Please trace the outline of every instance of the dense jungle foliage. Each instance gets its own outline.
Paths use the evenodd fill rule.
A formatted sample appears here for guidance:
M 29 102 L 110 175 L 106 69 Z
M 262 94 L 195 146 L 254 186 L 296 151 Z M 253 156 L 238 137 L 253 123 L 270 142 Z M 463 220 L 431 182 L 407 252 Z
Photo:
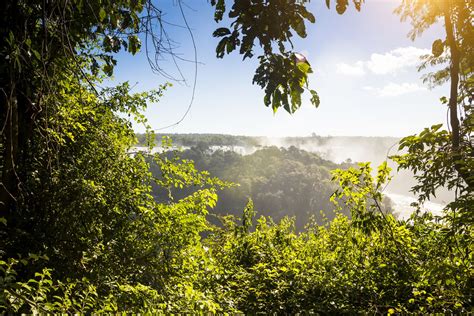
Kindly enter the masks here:
M 158 102 L 168 85 L 147 92 L 133 93 L 128 82 L 108 87 L 101 86 L 117 66 L 113 54 L 123 49 L 135 55 L 141 48 L 140 40 L 146 33 L 153 48 L 159 48 L 160 10 L 155 1 L 135 0 L 96 1 L 92 0 L 7 0 L 0 2 L 0 102 L 1 106 L 0 267 L 0 313 L 87 313 L 110 312 L 141 313 L 218 313 L 282 313 L 311 312 L 319 314 L 473 313 L 473 195 L 474 179 L 472 91 L 473 50 L 471 17 L 473 8 L 469 1 L 403 1 L 398 13 L 413 22 L 415 36 L 440 19 L 445 27 L 446 37 L 437 41 L 424 63 L 446 66 L 428 78 L 433 84 L 449 82 L 450 96 L 442 100 L 449 109 L 451 130 L 443 130 L 440 124 L 401 140 L 400 145 L 407 153 L 392 158 L 403 168 L 415 171 L 418 183 L 413 189 L 421 203 L 429 199 L 441 185 L 456 191 L 456 198 L 447 207 L 442 217 L 416 212 L 409 220 L 397 220 L 383 209 L 381 193 L 391 174 L 385 162 L 374 173 L 369 163 L 337 166 L 292 148 L 288 152 L 269 148 L 239 162 L 260 168 L 259 172 L 274 172 L 266 159 L 274 159 L 288 176 L 263 180 L 266 185 L 293 187 L 292 181 L 304 181 L 312 171 L 326 183 L 330 173 L 335 186 L 328 184 L 302 195 L 333 192 L 328 197 L 338 215 L 325 221 L 309 220 L 302 232 L 295 229 L 303 224 L 290 218 L 275 219 L 257 214 L 262 210 L 249 199 L 239 216 L 217 216 L 219 224 L 207 220 L 222 194 L 240 189 L 204 170 L 198 171 L 191 160 L 168 152 L 152 154 L 130 152 L 138 141 L 130 120 L 145 125 L 150 152 L 155 138 L 142 112 L 148 104 Z M 308 1 L 237 1 L 211 0 L 217 23 L 232 23 L 231 29 L 220 26 L 213 35 L 221 38 L 216 50 L 219 57 L 236 50 L 247 59 L 259 53 L 259 64 L 253 81 L 265 90 L 264 104 L 276 111 L 281 107 L 291 113 L 300 107 L 311 69 L 308 63 L 297 60 L 287 44 L 291 36 L 306 37 L 305 22 L 314 22 L 314 16 L 304 7 Z M 207 169 L 217 168 L 220 153 L 198 161 Z M 285 155 L 291 151 L 301 157 L 297 166 L 286 166 Z M 342 15 L 350 2 L 337 0 L 334 7 Z M 166 200 L 155 199 L 152 192 L 158 189 L 167 191 Z M 312 104 L 320 104 L 316 91 L 309 90 Z M 171 141 L 164 137 L 162 148 L 171 148 Z M 357 11 L 363 2 L 354 0 Z M 305 167 L 301 179 L 297 168 Z M 242 181 L 250 174 L 241 173 Z M 149 59 L 153 67 L 158 60 Z

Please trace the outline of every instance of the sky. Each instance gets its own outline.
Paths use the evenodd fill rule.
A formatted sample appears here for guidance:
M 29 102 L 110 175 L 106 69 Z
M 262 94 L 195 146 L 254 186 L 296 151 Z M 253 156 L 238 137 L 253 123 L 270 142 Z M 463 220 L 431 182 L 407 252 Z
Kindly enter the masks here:
M 409 22 L 400 22 L 400 17 L 392 13 L 400 2 L 395 0 L 366 0 L 360 13 L 352 6 L 342 15 L 338 15 L 334 8 L 327 10 L 324 0 L 312 0 L 307 8 L 316 16 L 316 24 L 306 24 L 308 36 L 304 39 L 296 40 L 294 50 L 306 56 L 314 71 L 309 80 L 309 87 L 317 91 L 321 100 L 320 108 L 311 107 L 308 94 L 303 97 L 303 106 L 292 116 L 282 109 L 275 114 L 263 104 L 264 93 L 258 86 L 252 85 L 252 78 L 258 64 L 256 59 L 242 61 L 242 57 L 235 52 L 220 59 L 216 58 L 214 51 L 219 39 L 212 37 L 212 32 L 218 27 L 227 25 L 214 23 L 213 9 L 207 0 L 184 0 L 182 8 L 196 45 L 197 64 L 197 77 L 193 100 L 193 88 L 196 68 L 193 62 L 178 60 L 179 68 L 186 81 L 169 80 L 165 76 L 153 73 L 143 51 L 135 56 L 122 52 L 117 56 L 118 62 L 114 77 L 114 82 L 130 81 L 136 92 L 156 88 L 167 81 L 173 84 L 158 103 L 150 104 L 146 112 L 150 125 L 161 133 L 214 133 L 261 136 L 308 136 L 312 134 L 340 136 L 391 136 L 400 137 L 420 132 L 423 128 L 446 121 L 446 107 L 439 102 L 440 97 L 449 93 L 446 85 L 430 90 L 421 80 L 422 73 L 417 72 L 419 56 L 430 52 L 432 42 L 443 35 L 440 25 L 434 26 L 413 42 L 406 36 L 411 28 Z M 164 0 L 159 2 L 164 13 L 165 29 L 172 40 L 177 43 L 174 51 L 180 59 L 194 60 L 193 42 L 176 0 Z M 180 75 L 170 56 L 163 55 L 160 59 L 160 66 L 178 80 Z M 182 122 L 170 128 L 161 129 L 180 121 L 192 101 L 191 108 Z M 137 132 L 143 132 L 142 126 L 134 126 Z

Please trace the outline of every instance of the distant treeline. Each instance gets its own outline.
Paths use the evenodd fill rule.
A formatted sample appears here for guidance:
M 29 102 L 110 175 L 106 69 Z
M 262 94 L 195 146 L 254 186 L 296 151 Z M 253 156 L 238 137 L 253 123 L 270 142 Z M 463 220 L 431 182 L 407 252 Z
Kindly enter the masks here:
M 173 140 L 173 144 L 177 146 L 185 146 L 189 147 L 202 145 L 211 146 L 241 146 L 245 147 L 252 146 L 250 147 L 262 145 L 261 144 L 264 138 L 265 137 L 244 136 L 240 136 L 221 134 L 191 134 L 156 134 L 155 144 L 160 144 L 163 136 L 168 136 Z M 146 134 L 137 134 L 138 142 L 139 145 L 144 145 L 146 142 Z
M 390 154 L 396 153 L 399 138 L 391 137 L 340 136 L 319 136 L 314 134 L 310 136 L 296 137 L 276 137 L 254 136 L 246 136 L 219 134 L 155 134 L 155 144 L 160 145 L 162 137 L 166 136 L 171 138 L 175 146 L 188 148 L 193 147 L 198 147 L 203 150 L 212 146 L 221 147 L 240 147 L 251 150 L 246 152 L 252 152 L 262 147 L 274 146 L 288 148 L 292 146 L 311 152 L 317 152 L 325 158 L 329 160 L 340 162 L 350 158 L 352 161 L 371 161 L 375 164 L 379 164 L 387 158 L 388 151 L 391 150 Z M 142 146 L 146 145 L 146 138 L 144 134 L 137 134 L 138 146 Z
M 222 134 L 201 133 L 178 133 L 174 134 L 158 133 L 155 136 L 155 143 L 160 144 L 163 136 L 170 137 L 175 145 L 180 146 L 196 146 L 203 143 L 212 146 L 248 146 L 281 145 L 286 147 L 293 146 L 301 146 L 315 144 L 324 145 L 333 140 L 348 141 L 364 144 L 371 144 L 378 143 L 382 145 L 398 143 L 399 138 L 393 137 L 379 137 L 357 136 L 321 136 L 314 134 L 310 136 L 280 137 L 250 136 Z M 145 145 L 146 141 L 146 134 L 137 133 L 138 145 Z

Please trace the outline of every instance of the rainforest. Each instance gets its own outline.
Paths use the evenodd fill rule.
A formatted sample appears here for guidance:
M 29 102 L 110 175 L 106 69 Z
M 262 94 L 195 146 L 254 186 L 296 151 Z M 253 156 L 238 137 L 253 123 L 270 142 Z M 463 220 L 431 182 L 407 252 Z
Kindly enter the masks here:
M 474 312 L 474 38 L 472 1 L 466 0 L 173 0 L 4 0 L 0 2 L 0 262 L 0 314 L 287 314 L 421 314 L 469 314 Z

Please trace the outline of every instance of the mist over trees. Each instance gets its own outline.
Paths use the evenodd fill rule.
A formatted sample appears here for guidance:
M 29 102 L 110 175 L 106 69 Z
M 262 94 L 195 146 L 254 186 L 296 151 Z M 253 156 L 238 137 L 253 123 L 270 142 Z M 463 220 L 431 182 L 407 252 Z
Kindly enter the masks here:
M 329 199 L 337 189 L 337 185 L 332 180 L 331 171 L 338 168 L 345 169 L 358 166 L 351 162 L 345 162 L 338 164 L 322 158 L 317 154 L 308 152 L 292 146 L 286 149 L 273 146 L 261 148 L 247 155 L 243 155 L 235 151 L 219 149 L 213 150 L 218 146 L 246 146 L 252 142 L 243 143 L 240 138 L 227 135 L 199 135 L 187 136 L 181 135 L 180 139 L 182 144 L 198 144 L 189 149 L 177 152 L 163 153 L 168 156 L 178 155 L 182 158 L 193 161 L 197 169 L 209 171 L 211 175 L 216 176 L 220 179 L 234 183 L 238 186 L 222 191 L 219 195 L 219 199 L 212 213 L 218 215 L 229 215 L 240 216 L 243 208 L 250 198 L 259 215 L 268 216 L 277 222 L 286 217 L 295 217 L 295 228 L 300 232 L 311 220 L 321 224 L 334 218 L 336 214 L 336 207 Z M 167 190 L 159 186 L 153 185 L 153 194 L 159 201 L 166 201 L 168 194 Z M 193 188 L 183 190 L 178 188 L 171 191 L 174 198 L 181 198 L 193 193 Z M 391 201 L 385 197 L 383 208 L 384 212 L 391 212 Z M 159 177 L 159 167 L 151 163 L 151 171 L 154 176 Z M 350 217 L 350 211 L 345 207 L 343 213 Z M 250 138 L 253 142 L 257 140 Z
M 389 137 L 372 137 L 350 136 L 321 136 L 314 134 L 310 136 L 302 137 L 279 137 L 257 136 L 248 136 L 217 134 L 165 134 L 155 133 L 155 143 L 159 145 L 163 136 L 170 137 L 173 141 L 173 146 L 186 148 L 195 147 L 200 147 L 204 149 L 209 147 L 241 151 L 245 154 L 251 153 L 260 148 L 271 146 L 281 147 L 285 148 L 294 147 L 310 152 L 317 153 L 324 158 L 337 162 L 342 162 L 348 159 L 355 161 L 371 160 L 375 163 L 380 163 L 388 158 L 389 155 L 397 152 L 397 144 L 401 138 Z M 137 146 L 146 146 L 146 134 L 137 134 L 138 142 Z
M 242 156 L 233 152 L 219 150 L 212 153 L 204 151 L 194 147 L 181 153 L 181 157 L 194 161 L 196 167 L 201 170 L 208 170 L 211 174 L 224 180 L 235 182 L 238 186 L 221 192 L 218 203 L 212 212 L 222 215 L 232 214 L 238 217 L 250 197 L 259 215 L 270 216 L 276 221 L 281 221 L 285 216 L 295 217 L 297 229 L 302 230 L 312 216 L 321 223 L 323 219 L 319 211 L 324 211 L 329 218 L 334 218 L 334 205 L 328 200 L 337 188 L 331 180 L 330 170 L 340 167 L 345 167 L 349 165 L 338 165 L 322 159 L 315 155 L 297 149 L 293 147 L 287 150 L 274 147 L 259 150 L 249 156 Z M 160 200 L 166 197 L 166 191 L 155 186 L 154 192 Z M 187 195 L 191 192 L 180 190 L 173 196 L 179 197 Z M 152 173 L 157 173 L 152 164 Z
M 414 173 L 408 170 L 396 170 L 397 164 L 388 157 L 407 152 L 398 148 L 400 138 L 390 137 L 333 136 L 319 136 L 314 134 L 310 136 L 300 137 L 278 137 L 246 136 L 215 134 L 155 134 L 155 141 L 158 146 L 155 150 L 159 149 L 159 144 L 163 136 L 170 137 L 173 141 L 173 148 L 189 149 L 194 147 L 202 152 L 219 150 L 232 151 L 244 155 L 249 155 L 260 149 L 273 146 L 287 149 L 292 147 L 316 154 L 326 160 L 338 163 L 353 163 L 371 161 L 375 166 L 387 161 L 389 167 L 393 169 L 393 176 L 384 193 L 391 193 L 405 196 L 411 199 L 416 197 L 410 190 L 416 183 Z M 454 192 L 443 186 L 436 189 L 436 196 L 431 196 L 431 201 L 444 205 L 454 200 Z M 136 150 L 144 149 L 146 138 L 146 134 L 137 134 L 138 142 Z M 198 164 L 199 169 L 216 171 L 210 165 L 202 166 Z
M 163 153 L 152 153 L 156 136 L 143 113 L 149 103 L 158 102 L 169 87 L 166 83 L 150 91 L 136 93 L 128 82 L 103 85 L 114 73 L 117 52 L 124 51 L 134 55 L 143 49 L 153 71 L 166 78 L 160 63 L 164 54 L 173 53 L 159 1 L 146 0 L 47 0 L 7 0 L 0 2 L 0 128 L 0 314 L 179 313 L 435 314 L 464 314 L 473 312 L 474 215 L 473 78 L 472 2 L 465 0 L 403 0 L 397 13 L 413 23 L 413 39 L 439 21 L 445 28 L 420 67 L 440 66 L 425 78 L 430 85 L 449 84 L 449 94 L 440 101 L 448 108 L 449 129 L 437 124 L 400 140 L 399 147 L 402 151 L 391 157 L 400 169 L 413 171 L 417 183 L 412 188 L 420 204 L 431 199 L 442 186 L 457 193 L 440 216 L 415 211 L 407 220 L 397 219 L 383 206 L 383 191 L 392 176 L 386 161 L 376 167 L 367 162 L 338 164 L 294 147 L 286 149 L 264 148 L 246 156 L 220 151 L 210 153 L 194 147 L 180 155 L 171 151 L 172 141 L 165 137 L 162 142 Z M 263 104 L 275 111 L 283 109 L 293 114 L 307 97 L 316 108 L 320 103 L 318 93 L 307 84 L 312 70 L 306 58 L 293 50 L 292 37 L 306 38 L 306 24 L 316 22 L 305 0 L 271 1 L 265 0 L 239 1 L 210 0 L 215 12 L 218 59 L 233 52 L 259 61 L 252 81 L 263 89 Z M 307 207 L 326 207 L 332 204 L 337 214 L 328 221 L 302 223 L 283 216 L 279 210 L 308 212 Z M 326 6 L 342 14 L 352 6 L 363 11 L 363 1 L 327 0 Z M 138 140 L 131 122 L 143 125 L 148 153 L 134 150 Z M 239 207 L 245 195 L 246 204 L 228 212 L 237 216 L 220 216 L 218 225 L 208 219 L 214 209 Z M 248 142 L 252 139 L 218 137 L 213 140 Z M 228 206 L 219 205 L 219 196 L 228 194 Z M 243 182 L 240 188 L 228 180 L 235 178 Z M 258 210 L 275 217 L 259 216 Z M 198 171 L 192 159 L 205 170 Z M 183 1 L 175 2 L 182 12 Z

